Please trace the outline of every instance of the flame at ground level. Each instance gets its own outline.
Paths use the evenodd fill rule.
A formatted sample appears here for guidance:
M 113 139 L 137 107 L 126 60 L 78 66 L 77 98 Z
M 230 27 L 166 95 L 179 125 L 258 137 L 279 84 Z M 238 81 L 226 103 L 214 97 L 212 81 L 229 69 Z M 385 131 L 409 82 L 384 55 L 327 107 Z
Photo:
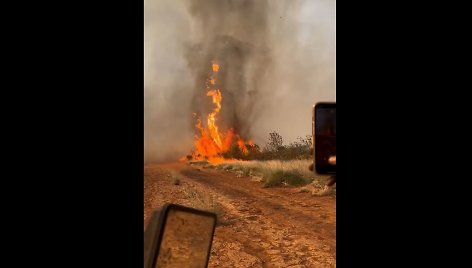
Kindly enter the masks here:
M 223 161 L 226 159 L 230 158 L 227 154 L 225 158 L 225 154 L 231 153 L 231 150 L 235 150 L 236 148 L 240 151 L 242 155 L 247 155 L 248 151 L 246 143 L 239 135 L 235 134 L 233 128 L 230 129 L 224 134 L 217 132 L 211 132 L 208 128 L 204 130 L 201 126 L 201 122 L 197 119 L 197 127 L 200 131 L 202 137 L 196 137 L 195 142 L 195 150 L 192 155 L 192 158 L 196 160 L 207 160 L 212 163 L 218 163 Z M 249 141 L 248 144 L 252 144 Z

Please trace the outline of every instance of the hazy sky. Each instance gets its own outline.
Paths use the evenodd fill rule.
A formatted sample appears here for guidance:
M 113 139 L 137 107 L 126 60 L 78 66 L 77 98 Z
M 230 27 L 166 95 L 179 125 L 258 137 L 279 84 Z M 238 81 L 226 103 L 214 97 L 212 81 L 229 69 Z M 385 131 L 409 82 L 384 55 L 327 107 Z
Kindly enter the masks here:
M 193 112 L 204 111 L 206 107 L 197 107 L 198 102 L 205 90 L 200 82 L 212 58 L 224 63 L 221 68 L 228 71 L 221 86 L 223 101 L 221 117 L 227 123 L 236 118 L 241 133 L 262 146 L 266 143 L 269 131 L 278 131 L 286 144 L 301 136 L 311 134 L 311 110 L 314 103 L 320 101 L 335 101 L 335 62 L 336 46 L 335 1 L 309 0 L 247 1 L 241 0 L 145 0 L 145 60 L 145 161 L 172 160 L 189 153 L 194 139 L 194 123 Z

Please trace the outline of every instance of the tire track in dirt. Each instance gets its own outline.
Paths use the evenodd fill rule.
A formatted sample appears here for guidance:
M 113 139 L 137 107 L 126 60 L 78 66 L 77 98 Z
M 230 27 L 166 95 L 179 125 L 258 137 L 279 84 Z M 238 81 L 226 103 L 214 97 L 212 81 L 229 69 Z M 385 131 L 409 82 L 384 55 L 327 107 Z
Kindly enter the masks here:
M 239 242 L 243 247 L 242 251 L 249 254 L 257 259 L 251 266 L 225 266 L 224 262 L 217 262 L 217 267 L 335 267 L 336 252 L 335 247 L 335 200 L 331 197 L 312 197 L 308 194 L 295 193 L 289 189 L 265 189 L 258 183 L 253 182 L 248 178 L 238 178 L 234 175 L 215 170 L 202 170 L 191 168 L 184 168 L 179 171 L 188 178 L 204 185 L 220 196 L 220 201 L 227 211 L 229 216 L 226 220 L 229 224 L 221 233 Z
M 145 166 L 145 222 L 147 222 L 150 212 L 167 202 L 171 202 L 189 206 L 202 205 L 187 194 L 198 193 L 208 199 L 211 205 L 220 204 L 224 212 L 220 212 L 219 223 L 216 229 L 210 258 L 209 267 L 336 267 L 335 234 L 335 197 L 314 197 L 307 193 L 300 193 L 298 188 L 262 188 L 261 184 L 253 181 L 247 177 L 238 177 L 232 173 L 211 169 L 197 169 L 182 163 L 169 163 L 165 164 L 154 164 Z M 175 176 L 180 177 L 180 184 L 174 185 Z

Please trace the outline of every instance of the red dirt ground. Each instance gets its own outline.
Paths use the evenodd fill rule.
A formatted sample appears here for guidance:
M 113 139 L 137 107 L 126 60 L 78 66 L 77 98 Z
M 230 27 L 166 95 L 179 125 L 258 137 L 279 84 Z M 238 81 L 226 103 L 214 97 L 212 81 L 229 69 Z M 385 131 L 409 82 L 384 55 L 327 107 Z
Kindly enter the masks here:
M 213 208 L 218 212 L 219 222 L 216 228 L 208 267 L 336 267 L 336 196 L 314 196 L 307 192 L 300 192 L 300 187 L 263 188 L 261 183 L 253 181 L 248 177 L 237 177 L 235 174 L 219 170 L 191 166 L 180 162 L 178 163 L 150 164 L 144 166 L 144 182 L 145 188 L 144 219 L 147 226 L 152 211 L 167 202 L 199 208 Z M 179 179 L 177 186 L 175 179 Z

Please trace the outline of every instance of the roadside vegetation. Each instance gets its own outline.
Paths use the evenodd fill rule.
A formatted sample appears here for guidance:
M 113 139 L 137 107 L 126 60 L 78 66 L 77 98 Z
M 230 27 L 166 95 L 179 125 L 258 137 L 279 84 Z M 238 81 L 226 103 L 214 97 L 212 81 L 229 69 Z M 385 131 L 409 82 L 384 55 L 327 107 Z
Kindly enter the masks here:
M 220 163 L 212 164 L 206 161 L 191 161 L 190 165 L 199 165 L 203 168 L 214 168 L 235 173 L 238 177 L 245 176 L 262 183 L 263 187 L 290 186 L 301 186 L 309 184 L 322 184 L 328 177 L 317 175 L 308 169 L 312 161 L 312 155 L 310 154 L 311 144 L 311 135 L 306 135 L 305 138 L 299 137 L 288 145 L 284 145 L 283 138 L 280 134 L 274 131 L 270 133 L 266 145 L 262 148 L 256 144 L 247 144 L 248 153 L 244 155 L 236 146 L 226 153 L 222 155 L 225 159 L 231 159 Z

